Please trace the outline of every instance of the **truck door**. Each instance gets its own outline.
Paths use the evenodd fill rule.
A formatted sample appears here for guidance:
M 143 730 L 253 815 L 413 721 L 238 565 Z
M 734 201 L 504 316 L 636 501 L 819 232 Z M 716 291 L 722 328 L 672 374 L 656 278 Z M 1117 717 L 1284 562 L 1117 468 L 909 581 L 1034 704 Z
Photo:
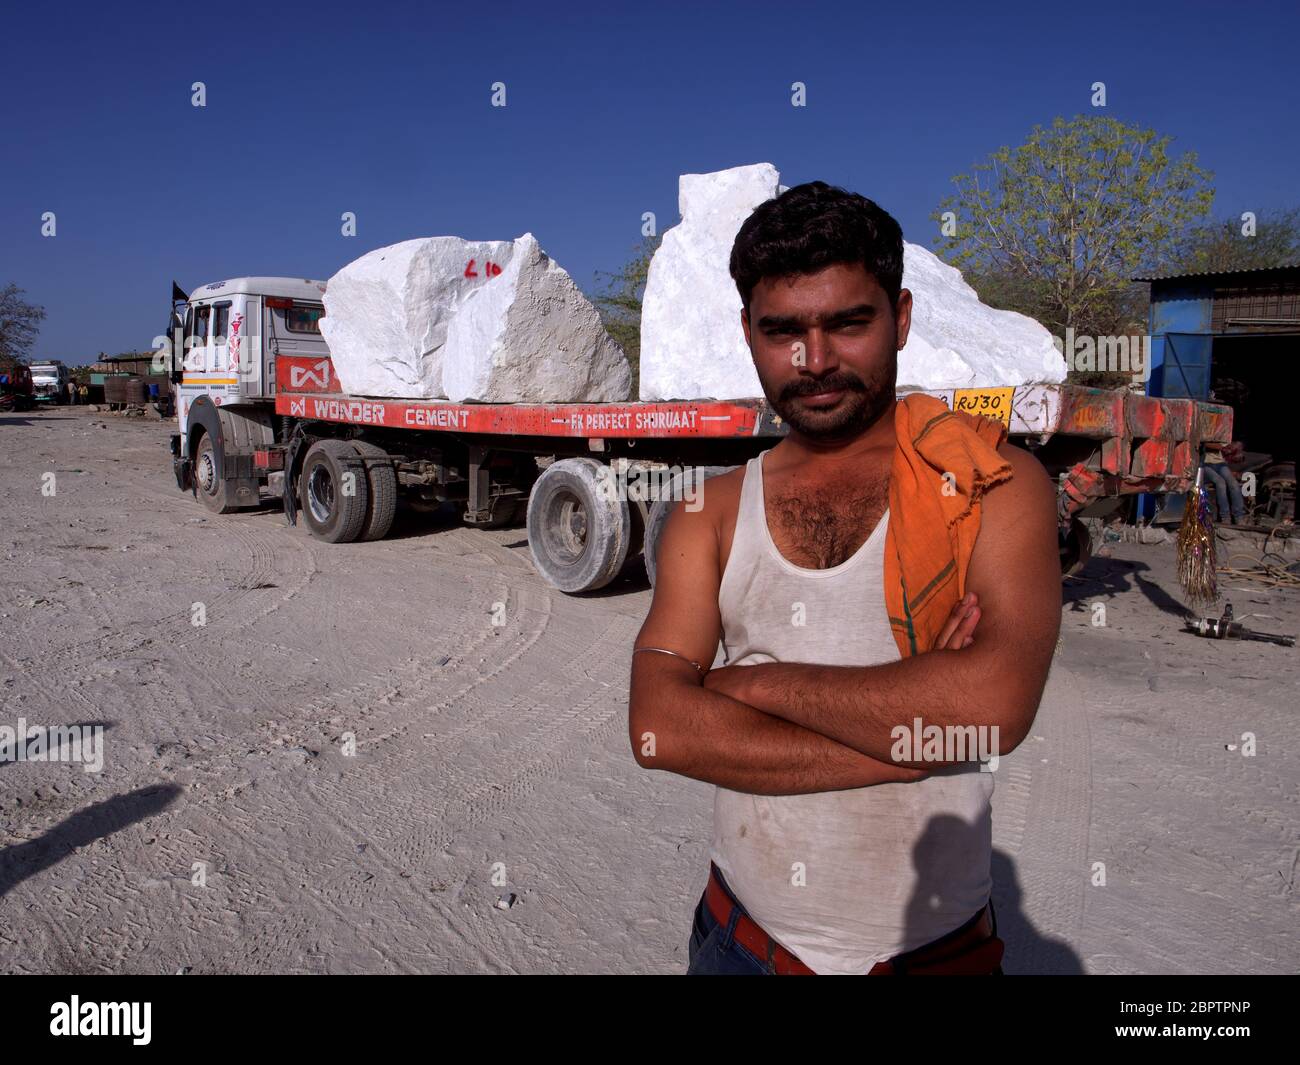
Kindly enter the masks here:
M 209 369 L 213 372 L 214 378 L 223 382 L 237 379 L 237 368 L 230 365 L 228 337 L 231 307 L 230 300 L 212 304 L 211 313 L 210 344 L 210 358 Z
M 232 321 L 232 344 L 238 334 L 241 391 L 246 397 L 267 395 L 271 390 L 264 384 L 267 380 L 262 349 L 261 300 L 254 296 L 247 296 Z
M 209 348 L 209 335 L 211 315 L 211 306 L 207 304 L 195 304 L 190 307 L 187 317 L 186 352 L 186 369 L 194 378 L 193 383 L 201 383 L 200 378 L 208 373 L 212 366 Z

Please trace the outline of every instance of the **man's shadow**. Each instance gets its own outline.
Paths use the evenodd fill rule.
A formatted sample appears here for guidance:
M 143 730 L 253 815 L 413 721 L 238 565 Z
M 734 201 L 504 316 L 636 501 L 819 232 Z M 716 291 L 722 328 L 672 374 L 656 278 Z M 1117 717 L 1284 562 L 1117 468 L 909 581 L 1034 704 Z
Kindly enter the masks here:
M 115 796 L 74 813 L 33 840 L 11 845 L 0 851 L 0 898 L 24 880 L 56 864 L 77 850 L 119 832 L 133 824 L 158 815 L 174 803 L 184 793 L 178 785 L 168 783 L 144 787 L 129 793 Z
M 1039 934 L 1023 911 L 1021 889 L 1014 861 L 1004 852 L 993 849 L 991 861 L 992 898 L 998 936 L 1006 943 L 1002 969 L 1005 974 L 1074 975 L 1086 973 L 1081 958 L 1065 940 Z M 976 863 L 991 843 L 991 811 L 987 811 L 975 826 L 954 815 L 944 814 L 931 818 L 913 850 L 913 861 L 919 877 L 906 911 L 908 930 L 930 927 L 934 908 L 942 903 L 949 886 L 944 870 L 951 869 L 955 863 Z

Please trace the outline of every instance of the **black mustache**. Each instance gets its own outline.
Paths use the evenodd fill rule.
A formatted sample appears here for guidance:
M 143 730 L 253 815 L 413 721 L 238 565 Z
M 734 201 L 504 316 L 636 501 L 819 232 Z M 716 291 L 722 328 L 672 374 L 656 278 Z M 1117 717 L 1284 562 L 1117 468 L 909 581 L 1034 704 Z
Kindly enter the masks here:
M 787 385 L 781 392 L 781 399 L 787 399 L 836 390 L 866 392 L 865 383 L 854 374 L 844 371 L 839 371 L 820 379 L 800 378 Z

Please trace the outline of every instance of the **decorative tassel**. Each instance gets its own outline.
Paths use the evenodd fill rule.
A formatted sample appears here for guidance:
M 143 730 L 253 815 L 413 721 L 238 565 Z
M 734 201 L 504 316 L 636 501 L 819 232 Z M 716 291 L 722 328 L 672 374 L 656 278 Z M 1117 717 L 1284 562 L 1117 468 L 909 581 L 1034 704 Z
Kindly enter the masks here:
M 1216 568 L 1216 539 L 1203 484 L 1203 469 L 1198 467 L 1195 484 L 1186 497 L 1183 517 L 1176 537 L 1176 555 L 1180 582 L 1189 605 L 1195 608 L 1212 604 L 1218 600 Z

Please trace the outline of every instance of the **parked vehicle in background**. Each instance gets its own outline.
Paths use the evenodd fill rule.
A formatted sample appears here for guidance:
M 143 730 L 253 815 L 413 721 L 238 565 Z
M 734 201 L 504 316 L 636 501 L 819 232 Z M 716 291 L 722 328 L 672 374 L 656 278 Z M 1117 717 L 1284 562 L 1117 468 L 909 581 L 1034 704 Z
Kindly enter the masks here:
M 31 410 L 34 405 L 34 390 L 30 366 L 16 360 L 7 360 L 0 368 L 0 411 L 19 410 Z
M 61 404 L 66 403 L 69 397 L 67 389 L 69 378 L 69 368 L 57 359 L 32 364 L 31 369 L 34 397 L 37 402 Z

